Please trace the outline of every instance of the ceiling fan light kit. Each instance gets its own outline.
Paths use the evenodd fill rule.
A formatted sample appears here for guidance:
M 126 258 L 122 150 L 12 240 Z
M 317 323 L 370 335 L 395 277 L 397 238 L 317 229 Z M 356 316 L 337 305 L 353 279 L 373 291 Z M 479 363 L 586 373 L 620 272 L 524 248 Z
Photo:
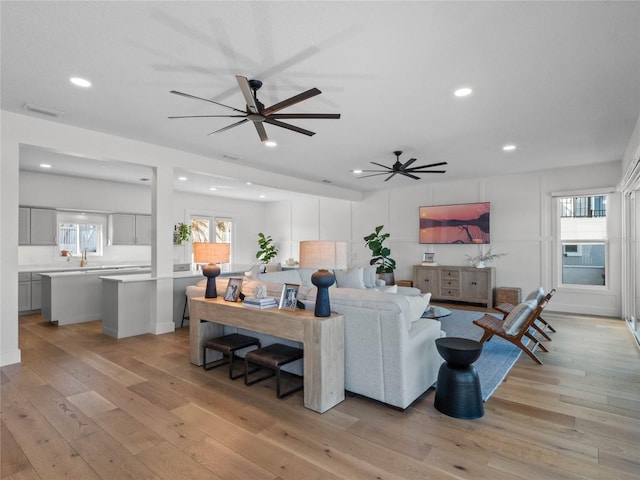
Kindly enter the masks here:
M 372 173 L 357 178 L 364 178 L 383 175 L 389 175 L 384 181 L 388 181 L 396 175 L 399 174 L 417 180 L 421 178 L 413 174 L 416 173 L 446 173 L 446 170 L 424 170 L 433 167 L 447 165 L 447 162 L 441 162 L 425 165 L 410 167 L 416 160 L 416 158 L 412 158 L 403 164 L 400 162 L 399 157 L 403 152 L 398 150 L 393 152 L 396 157 L 395 163 L 390 167 L 381 164 L 376 162 L 369 162 L 385 170 L 362 170 L 362 173 Z
M 261 141 L 268 145 L 270 141 L 264 126 L 265 123 L 276 126 L 312 137 L 316 133 L 280 120 L 283 119 L 339 119 L 341 114 L 299 113 L 277 113 L 284 109 L 308 99 L 321 93 L 319 89 L 313 88 L 270 106 L 266 107 L 257 99 L 257 92 L 263 85 L 262 81 L 254 79 L 250 80 L 242 76 L 235 76 L 246 103 L 246 109 L 242 110 L 211 100 L 173 90 L 170 93 L 189 98 L 206 101 L 232 110 L 238 113 L 231 115 L 207 115 L 173 116 L 167 117 L 171 119 L 194 118 L 240 118 L 242 119 L 227 126 L 209 133 L 211 135 L 225 131 L 247 122 L 251 120 Z

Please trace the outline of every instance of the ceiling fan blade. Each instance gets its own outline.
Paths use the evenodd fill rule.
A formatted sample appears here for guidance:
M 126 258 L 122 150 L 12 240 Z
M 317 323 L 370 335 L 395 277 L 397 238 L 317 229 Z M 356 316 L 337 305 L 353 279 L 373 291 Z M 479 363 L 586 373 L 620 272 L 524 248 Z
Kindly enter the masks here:
M 321 93 L 320 89 L 314 88 L 311 89 L 297 95 L 273 105 L 263 110 L 262 115 L 267 116 L 272 114 L 278 111 L 317 95 Z
M 170 116 L 166 118 L 170 119 L 194 118 L 241 118 L 246 117 L 246 113 L 245 115 L 199 115 L 177 116 Z
M 403 170 L 407 169 L 406 168 L 417 160 L 416 158 L 412 158 L 406 162 L 401 168 Z
M 401 173 L 403 175 L 413 179 L 418 180 L 421 178 L 409 173 L 405 172 L 398 172 Z
M 446 171 L 444 170 L 413 170 L 413 169 L 406 172 L 401 172 L 404 173 L 409 173 L 407 172 L 414 173 L 446 173 Z
M 375 165 L 379 166 L 386 169 L 390 171 L 392 171 L 392 168 L 381 164 L 376 162 L 371 161 L 370 163 L 374 164 Z
M 262 122 L 253 122 L 257 132 L 262 142 L 265 142 L 269 140 L 266 131 Z
M 391 175 L 384 180 L 385 182 L 389 180 L 399 172 L 393 172 Z
M 341 114 L 310 114 L 302 113 L 285 113 L 283 114 L 273 114 L 269 115 L 269 118 L 276 119 L 340 119 Z
M 208 134 L 208 136 L 218 133 L 228 130 L 232 128 L 248 121 L 246 118 L 242 120 L 215 131 Z
M 366 170 L 362 170 L 362 172 L 376 172 L 391 173 L 392 171 L 391 169 L 379 170 L 370 170 L 364 169 Z
M 387 171 L 382 173 L 377 173 L 369 175 L 366 175 L 358 177 L 356 178 L 364 178 L 376 176 L 385 175 L 389 174 L 389 172 Z
M 240 110 L 230 106 L 211 100 L 199 97 L 181 92 L 173 90 L 170 93 L 188 98 L 201 100 L 204 101 L 228 108 L 238 112 L 245 113 L 247 113 L 242 110 Z
M 286 123 L 267 117 L 264 122 L 287 129 L 303 134 L 310 136 L 315 135 L 315 132 L 310 131 L 290 124 Z
M 427 168 L 444 165 L 447 165 L 447 162 L 441 162 L 437 163 L 433 163 L 433 164 L 417 166 L 413 167 L 410 169 L 408 170 L 413 170 Z
M 246 77 L 236 75 L 237 81 L 246 103 L 248 110 L 252 113 L 256 114 L 260 114 L 260 112 L 251 88 L 250 88 L 248 80 Z

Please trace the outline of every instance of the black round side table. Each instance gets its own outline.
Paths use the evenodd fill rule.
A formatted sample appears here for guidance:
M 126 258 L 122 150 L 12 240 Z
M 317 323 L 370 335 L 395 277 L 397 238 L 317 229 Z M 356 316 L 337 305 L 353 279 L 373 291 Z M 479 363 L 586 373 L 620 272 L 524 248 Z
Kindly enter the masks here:
M 434 405 L 437 410 L 449 416 L 462 419 L 475 419 L 483 416 L 484 410 L 479 379 L 476 369 L 472 364 L 478 359 L 482 351 L 482 344 L 478 341 L 462 338 L 452 337 L 440 338 L 435 341 L 439 353 L 445 361 L 440 368 L 438 376 Z

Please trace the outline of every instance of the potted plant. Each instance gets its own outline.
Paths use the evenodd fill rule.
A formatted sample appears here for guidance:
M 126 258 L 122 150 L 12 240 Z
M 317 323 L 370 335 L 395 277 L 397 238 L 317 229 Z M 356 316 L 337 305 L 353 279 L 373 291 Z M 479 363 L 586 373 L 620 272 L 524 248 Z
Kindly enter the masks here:
M 467 259 L 471 265 L 477 268 L 484 268 L 487 264 L 492 262 L 493 260 L 505 255 L 507 255 L 503 253 L 499 254 L 493 254 L 490 247 L 487 252 L 473 257 L 469 255 L 466 255 Z
M 267 236 L 260 232 L 258 235 L 258 241 L 259 249 L 256 254 L 256 258 L 263 264 L 267 264 L 278 255 L 278 251 L 277 247 L 274 244 L 273 240 L 271 236 Z
M 174 226 L 174 242 L 176 245 L 180 245 L 189 240 L 191 236 L 192 231 L 192 227 L 184 223 L 180 223 Z
M 381 230 L 385 227 L 381 225 L 376 227 L 374 232 L 364 237 L 366 243 L 365 245 L 372 251 L 372 258 L 370 261 L 370 265 L 377 265 L 376 272 L 384 280 L 387 285 L 393 285 L 395 281 L 393 273 L 396 267 L 396 261 L 389 257 L 391 253 L 390 249 L 383 244 L 389 238 L 390 234 L 386 233 L 381 234 Z

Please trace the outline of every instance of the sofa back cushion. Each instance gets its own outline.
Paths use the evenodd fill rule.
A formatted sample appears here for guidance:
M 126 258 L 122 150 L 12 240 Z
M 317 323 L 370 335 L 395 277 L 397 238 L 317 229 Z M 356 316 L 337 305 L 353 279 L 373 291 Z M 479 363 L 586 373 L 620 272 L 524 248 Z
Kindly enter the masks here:
M 337 269 L 334 271 L 336 282 L 338 288 L 345 288 L 364 289 L 365 287 L 364 279 L 363 274 L 363 268 L 359 267 L 354 268 L 345 270 L 343 269 Z

